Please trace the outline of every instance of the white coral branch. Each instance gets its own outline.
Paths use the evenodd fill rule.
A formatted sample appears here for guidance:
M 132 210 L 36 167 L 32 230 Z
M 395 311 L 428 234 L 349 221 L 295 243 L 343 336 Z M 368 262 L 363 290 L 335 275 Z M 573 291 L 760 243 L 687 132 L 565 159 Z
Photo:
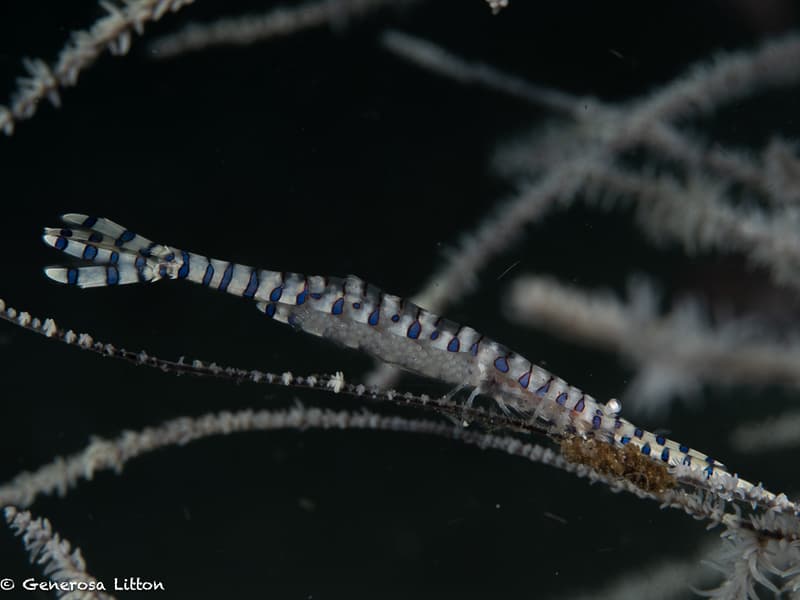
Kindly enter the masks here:
M 104 586 L 86 571 L 86 565 L 79 548 L 72 548 L 71 543 L 55 532 L 49 520 L 41 517 L 34 519 L 29 511 L 19 511 L 15 506 L 5 506 L 4 515 L 7 523 L 17 536 L 21 536 L 25 547 L 29 554 L 31 562 L 42 566 L 44 574 L 56 585 L 55 590 L 58 596 L 67 600 L 113 600 L 113 596 L 100 591 Z
M 60 105 L 59 89 L 76 85 L 80 73 L 95 62 L 106 48 L 114 55 L 125 55 L 130 48 L 132 32 L 142 33 L 146 24 L 158 20 L 169 11 L 176 12 L 195 0 L 127 0 L 122 7 L 107 1 L 101 3 L 106 13 L 87 30 L 74 32 L 52 67 L 38 59 L 25 61 L 24 65 L 29 75 L 18 80 L 18 89 L 12 96 L 9 107 L 0 105 L 0 129 L 9 136 L 13 133 L 16 122 L 31 118 L 35 113 L 40 102 L 47 97 L 56 107 Z

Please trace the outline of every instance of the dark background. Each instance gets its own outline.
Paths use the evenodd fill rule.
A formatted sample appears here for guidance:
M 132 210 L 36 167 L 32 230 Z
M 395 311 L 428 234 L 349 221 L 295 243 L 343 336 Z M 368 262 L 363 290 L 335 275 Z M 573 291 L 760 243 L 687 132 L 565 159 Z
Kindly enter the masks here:
M 480 59 L 545 85 L 615 101 L 644 93 L 719 49 L 744 47 L 797 25 L 797 7 L 785 2 L 534 2 L 518 0 L 494 18 L 481 0 L 439 0 L 246 48 L 218 49 L 161 62 L 150 60 L 138 36 L 127 58 L 105 56 L 62 96 L 62 109 L 44 106 L 10 138 L 0 139 L 2 296 L 12 305 L 115 344 L 172 358 L 184 355 L 245 367 L 299 373 L 342 371 L 354 382 L 370 367 L 370 360 L 270 322 L 241 300 L 178 283 L 80 292 L 47 282 L 40 269 L 62 258 L 39 242 L 41 226 L 57 224 L 60 212 L 81 212 L 107 216 L 153 239 L 217 257 L 275 269 L 335 275 L 354 273 L 396 294 L 410 295 L 422 286 L 448 249 L 515 189 L 491 174 L 489 162 L 496 145 L 548 117 L 524 103 L 439 78 L 402 62 L 379 47 L 377 35 L 390 26 L 431 39 L 468 58 Z M 714 535 L 690 518 L 518 459 L 441 440 L 390 433 L 290 431 L 212 439 L 135 459 L 120 476 L 104 473 L 60 499 L 43 498 L 31 508 L 82 549 L 90 572 L 101 580 L 132 576 L 165 581 L 169 598 L 248 596 L 281 598 L 534 597 L 596 587 L 664 557 L 682 558 Z M 81 353 L 7 325 L 1 325 L 0 481 L 83 447 L 91 435 L 109 437 L 176 417 L 214 411 L 289 405 L 293 400 L 349 408 L 356 402 L 320 394 L 178 378 Z M 516 272 L 553 273 L 569 283 L 621 289 L 629 274 L 645 271 L 669 286 L 713 272 L 715 258 L 685 259 L 679 249 L 654 249 L 625 216 L 577 209 L 552 215 L 479 275 L 479 291 L 454 302 L 446 314 L 500 340 L 600 398 L 618 395 L 632 374 L 610 354 L 590 352 L 508 323 L 499 310 L 510 278 L 496 279 L 517 260 Z M 101 14 L 93 2 L 15 2 L 0 7 L 0 99 L 10 94 L 25 55 L 53 60 L 71 30 L 85 28 Z M 643 425 L 672 428 L 689 444 L 723 453 L 727 441 L 706 429 L 711 414 L 716 432 L 741 418 L 722 396 L 711 392 L 698 408 L 677 407 L 665 420 Z M 267 8 L 272 2 L 199 2 L 147 29 L 146 39 L 189 21 Z M 747 125 L 761 116 L 759 105 L 736 105 L 702 126 L 738 143 L 763 142 Z M 0 576 L 40 576 L 10 533 L 0 533 Z M 769 116 L 789 135 L 797 134 L 795 93 Z M 779 490 L 792 486 L 790 477 L 762 461 L 756 471 Z M 435 384 L 405 377 L 400 388 L 418 392 L 439 392 Z M 756 462 L 734 456 L 744 475 Z

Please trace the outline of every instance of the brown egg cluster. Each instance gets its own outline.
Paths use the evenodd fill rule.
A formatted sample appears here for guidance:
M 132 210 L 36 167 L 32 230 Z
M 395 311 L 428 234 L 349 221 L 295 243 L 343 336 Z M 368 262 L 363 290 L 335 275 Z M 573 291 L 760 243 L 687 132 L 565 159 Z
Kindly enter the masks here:
M 676 486 L 677 482 L 669 472 L 665 464 L 661 464 L 642 454 L 638 448 L 631 444 L 619 447 L 594 439 L 584 439 L 578 436 L 572 436 L 561 440 L 561 453 L 568 461 L 586 465 L 607 476 L 623 478 L 642 490 L 652 493 L 660 493 Z

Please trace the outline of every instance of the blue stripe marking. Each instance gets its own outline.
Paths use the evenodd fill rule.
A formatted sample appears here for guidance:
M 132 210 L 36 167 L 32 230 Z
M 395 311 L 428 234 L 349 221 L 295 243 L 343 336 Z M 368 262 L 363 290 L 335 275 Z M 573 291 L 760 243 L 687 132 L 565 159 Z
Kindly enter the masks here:
M 661 456 L 661 460 L 665 462 L 668 462 L 670 453 L 668 448 L 664 448 L 662 451 Z
M 129 230 L 125 230 L 119 237 L 115 242 L 115 246 L 120 247 L 126 243 L 132 240 L 135 236 L 135 234 Z
M 435 330 L 431 333 L 430 338 L 432 340 L 436 340 L 440 336 L 440 332 L 437 330 Z
M 450 341 L 447 346 L 447 350 L 450 352 L 458 352 L 460 348 L 460 343 L 459 338 L 455 337 L 450 340 Z
M 243 297 L 248 298 L 252 298 L 256 293 L 259 286 L 259 282 L 257 272 L 256 270 L 251 271 L 251 272 L 247 287 L 242 293 Z
M 368 324 L 372 326 L 376 326 L 378 324 L 379 320 L 379 315 L 380 311 L 378 307 L 369 315 L 368 320 Z
M 530 371 L 528 371 L 518 378 L 518 382 L 520 383 L 521 387 L 527 389 L 529 385 L 530 381 L 530 375 L 531 375 Z
M 629 443 L 631 438 L 628 436 L 622 436 L 620 440 L 621 445 L 625 445 Z
M 96 242 L 101 242 L 103 239 L 103 235 L 97 232 L 93 232 L 88 236 L 88 241 L 98 243 Z
M 344 298 L 339 297 L 332 306 L 331 310 L 331 314 L 338 315 L 343 313 Z
M 207 286 L 209 285 L 214 275 L 215 271 L 213 266 L 210 262 L 206 268 L 202 281 L 202 285 Z
M 143 255 L 148 257 L 151 256 L 152 251 L 158 244 L 155 242 L 151 242 L 147 247 L 139 250 L 139 253 Z
M 111 265 L 115 265 L 118 263 L 119 259 L 119 253 L 116 251 L 112 251 L 110 255 L 109 262 Z
M 106 271 L 106 281 L 108 285 L 114 285 L 118 284 L 119 280 L 119 272 L 116 266 L 107 266 Z
M 568 397 L 568 395 L 566 392 L 562 392 L 557 396 L 556 401 L 558 405 L 564 406 Z
M 232 278 L 233 270 L 234 266 L 233 263 L 229 263 L 225 270 L 222 277 L 221 281 L 218 287 L 219 291 L 227 291 Z
M 190 266 L 190 257 L 187 251 L 181 251 L 182 259 L 182 264 L 178 272 L 177 278 L 181 279 L 188 277 Z
M 663 446 L 665 443 L 665 437 L 661 435 L 657 435 L 656 437 L 656 441 L 658 444 Z
M 270 294 L 269 299 L 273 302 L 278 302 L 280 299 L 282 295 L 283 290 L 283 286 L 279 286 L 274 288 Z
M 167 277 L 168 273 L 168 271 L 166 265 L 161 265 L 159 268 L 159 276 L 163 278 Z
M 639 428 L 636 428 L 634 432 L 634 436 L 640 439 L 643 437 L 643 430 Z
M 473 356 L 477 356 L 478 352 L 478 342 L 474 342 L 476 343 L 473 343 L 470 349 L 470 354 Z
M 688 455 L 684 457 L 682 463 L 684 465 L 691 465 L 691 456 L 688 456 Z
M 578 401 L 573 409 L 574 411 L 578 412 L 582 412 L 585 408 L 585 398 L 582 396 L 580 400 Z
M 77 284 L 78 278 L 78 270 L 74 268 L 70 268 L 67 272 L 67 283 L 71 285 Z
M 418 321 L 414 321 L 408 328 L 407 333 L 407 337 L 414 339 L 418 339 L 421 332 L 421 325 Z
M 98 251 L 96 247 L 92 245 L 86 245 L 82 254 L 82 258 L 90 261 L 94 260 L 97 255 Z
M 649 443 L 646 443 L 641 449 L 642 454 L 649 456 L 651 452 L 651 448 Z
M 271 303 L 270 303 L 266 305 L 265 311 L 266 315 L 271 318 L 274 317 L 276 310 L 276 305 Z
M 295 304 L 299 306 L 305 303 L 307 295 L 307 289 L 304 288 L 299 294 L 298 293 L 295 300 Z
M 499 371 L 505 373 L 509 371 L 509 366 L 506 357 L 498 357 L 494 362 L 495 368 Z
M 707 478 L 711 478 L 710 477 L 713 473 L 713 468 L 712 466 L 708 466 L 703 470 L 706 475 Z
M 64 237 L 59 236 L 56 241 L 54 245 L 55 248 L 60 251 L 64 250 L 67 246 L 68 244 L 68 240 Z
M 94 216 L 89 216 L 83 221 L 82 226 L 88 228 L 92 228 L 96 223 L 98 219 Z

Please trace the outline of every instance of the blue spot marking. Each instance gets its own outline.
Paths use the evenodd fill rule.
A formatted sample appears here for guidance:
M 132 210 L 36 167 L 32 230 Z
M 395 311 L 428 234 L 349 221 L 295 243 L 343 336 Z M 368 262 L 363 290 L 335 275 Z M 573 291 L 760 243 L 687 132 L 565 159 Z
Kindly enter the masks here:
M 577 412 L 582 412 L 585 408 L 585 400 L 583 396 L 581 398 L 576 404 L 573 410 Z
M 527 389 L 529 385 L 530 381 L 530 371 L 523 374 L 523 375 L 518 378 L 518 381 L 522 387 Z
M 322 295 L 321 293 L 311 293 L 310 295 L 313 299 L 317 300 L 321 299 Z
M 391 317 L 391 320 L 396 323 L 397 322 L 399 321 L 400 316 L 396 314 Z
M 88 228 L 90 228 L 94 226 L 98 219 L 96 218 L 98 217 L 90 216 L 83 221 L 82 226 Z
M 643 436 L 643 430 L 639 428 L 636 428 L 634 432 L 634 436 L 641 439 Z
M 361 303 L 359 302 L 354 302 L 352 306 L 353 306 L 353 308 L 357 310 L 361 308 Z
M 119 280 L 119 272 L 116 266 L 108 266 L 106 269 L 106 279 L 108 285 L 114 285 L 118 284 Z
M 274 288 L 270 294 L 269 298 L 272 302 L 276 302 L 279 301 L 282 295 L 283 290 L 283 286 L 279 286 L 275 288 Z M 333 314 L 337 314 L 339 313 L 335 313 Z
M 662 451 L 661 456 L 661 460 L 665 462 L 668 462 L 669 458 L 669 449 L 665 447 Z
M 621 445 L 625 445 L 629 443 L 631 438 L 628 436 L 622 436 L 620 440 Z
M 437 340 L 440 335 L 439 331 L 437 330 L 435 330 L 431 333 L 430 338 L 432 340 Z
M 144 268 L 146 265 L 146 259 L 142 256 L 137 256 L 134 264 L 137 270 L 139 282 L 144 282 L 146 279 L 144 275 Z
M 344 298 L 338 298 L 332 306 L 331 311 L 332 314 L 337 315 L 341 314 L 343 312 Z
M 709 466 L 705 468 L 704 471 L 706 473 L 706 477 L 709 478 L 713 473 L 713 467 L 711 466 Z
M 447 346 L 447 350 L 450 352 L 458 352 L 460 348 L 460 343 L 459 338 L 455 337 L 450 340 L 450 341 Z
M 549 390 L 550 385 L 552 381 L 553 380 L 548 380 L 545 384 L 538 389 L 535 392 L 538 396 L 543 397 L 546 395 Z
M 67 283 L 71 285 L 77 284 L 78 278 L 78 270 L 74 268 L 70 268 L 67 272 Z
M 60 251 L 64 250 L 67 246 L 68 244 L 68 240 L 64 237 L 59 236 L 61 237 L 58 237 L 54 245 L 55 248 Z
M 209 285 L 214 275 L 214 269 L 213 265 L 209 263 L 206 268 L 202 281 L 202 285 L 207 286 Z
M 266 315 L 271 318 L 275 316 L 276 308 L 275 304 L 270 303 L 266 305 L 265 311 Z
M 656 436 L 656 441 L 658 444 L 663 446 L 665 443 L 665 437 L 661 435 L 657 435 L 659 436 Z
M 651 448 L 648 442 L 641 448 L 641 452 L 646 455 L 649 456 L 651 452 Z
M 597 415 L 593 417 L 592 421 L 593 429 L 599 429 L 601 425 L 601 417 Z
M 153 248 L 155 248 L 158 244 L 155 242 L 151 242 L 147 247 L 139 250 L 140 254 L 141 254 L 145 256 L 150 256 Z
M 478 342 L 476 342 L 471 346 L 470 351 L 471 355 L 476 356 L 477 356 L 478 352 Z
M 297 316 L 294 314 L 290 314 L 287 320 L 287 324 L 293 327 L 297 325 Z
M 111 265 L 115 265 L 118 263 L 119 259 L 119 253 L 116 251 L 112 251 L 110 255 L 109 262 Z
M 233 264 L 229 263 L 224 272 L 220 283 L 218 287 L 219 291 L 227 291 L 232 278 L 233 270 Z
M 82 256 L 83 259 L 91 261 L 94 260 L 97 255 L 98 251 L 96 247 L 91 245 L 87 245 L 84 249 Z
M 119 237 L 115 242 L 115 246 L 119 247 L 130 241 L 135 237 L 134 233 L 126 229 Z
M 691 465 L 691 457 L 687 455 L 688 456 L 685 456 L 682 462 L 683 465 Z
M 413 339 L 417 339 L 421 332 L 421 325 L 418 321 L 414 321 L 408 328 L 407 333 L 407 337 Z
M 174 260 L 175 256 L 174 252 L 169 252 L 164 258 L 164 260 L 168 262 L 172 262 Z
M 178 278 L 181 279 L 186 278 L 188 275 L 190 267 L 190 258 L 188 252 L 182 250 L 181 254 L 183 263 L 178 272 Z
M 97 232 L 92 232 L 89 237 L 88 240 L 91 242 L 96 242 L 94 243 L 101 242 L 103 239 L 103 235 Z
M 161 265 L 159 268 L 159 273 L 160 277 L 167 277 L 167 268 L 165 265 Z
M 256 270 L 251 271 L 251 272 L 247 287 L 243 292 L 243 297 L 248 298 L 253 298 L 259 286 L 258 274 Z
M 558 405 L 564 406 L 568 397 L 568 395 L 566 392 L 562 392 L 557 396 L 556 401 Z
M 688 446 L 682 444 L 679 447 L 680 452 L 684 453 L 688 453 L 689 451 L 689 450 Z
M 372 326 L 376 326 L 378 324 L 379 320 L 379 309 L 376 308 L 369 316 L 368 319 L 368 324 Z
M 705 461 L 709 464 L 713 465 L 715 462 L 713 458 L 711 457 L 706 457 Z
M 305 289 L 298 294 L 297 294 L 295 303 L 299 306 L 305 303 L 307 295 L 307 289 Z
M 498 357 L 494 362 L 495 368 L 501 372 L 505 373 L 509 371 L 509 366 L 506 357 Z

